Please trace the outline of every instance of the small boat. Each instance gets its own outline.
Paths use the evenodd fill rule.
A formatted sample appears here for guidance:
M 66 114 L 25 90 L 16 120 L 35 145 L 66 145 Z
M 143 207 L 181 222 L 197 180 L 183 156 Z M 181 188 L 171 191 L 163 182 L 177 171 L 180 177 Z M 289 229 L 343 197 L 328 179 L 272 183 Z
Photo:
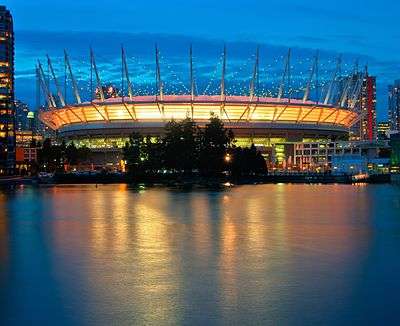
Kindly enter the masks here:
M 360 174 L 352 175 L 352 182 L 364 182 L 368 181 L 369 177 L 369 174 L 367 173 L 358 173 Z
M 54 173 L 42 172 L 41 171 L 38 175 L 39 184 L 40 183 L 52 183 L 54 178 Z

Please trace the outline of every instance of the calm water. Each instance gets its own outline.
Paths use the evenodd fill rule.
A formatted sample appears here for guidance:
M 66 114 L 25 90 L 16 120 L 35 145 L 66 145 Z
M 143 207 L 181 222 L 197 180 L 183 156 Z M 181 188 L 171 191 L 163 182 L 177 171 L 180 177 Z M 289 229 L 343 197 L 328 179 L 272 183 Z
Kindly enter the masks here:
M 265 325 L 352 324 L 400 324 L 400 187 L 387 185 L 352 186 L 348 185 L 264 185 L 235 187 L 221 192 L 194 191 L 178 192 L 162 188 L 130 189 L 125 185 L 99 186 L 88 185 L 41 188 L 19 187 L 13 191 L 0 191 L 0 325 L 166 325 L 261 324 Z

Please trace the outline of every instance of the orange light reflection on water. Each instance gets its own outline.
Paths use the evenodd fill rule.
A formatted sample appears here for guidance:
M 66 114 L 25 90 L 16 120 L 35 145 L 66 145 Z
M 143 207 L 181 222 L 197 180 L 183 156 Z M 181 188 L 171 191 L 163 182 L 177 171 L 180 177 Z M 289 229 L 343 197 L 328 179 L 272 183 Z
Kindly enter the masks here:
M 366 188 L 349 186 L 269 185 L 233 187 L 228 191 L 216 194 L 200 193 L 175 194 L 165 189 L 145 189 L 139 192 L 130 189 L 125 185 L 115 186 L 102 186 L 96 189 L 71 191 L 58 189 L 54 194 L 58 216 L 65 215 L 64 219 L 54 222 L 55 243 L 60 251 L 79 250 L 86 251 L 89 259 L 84 262 L 92 296 L 104 298 L 99 308 L 106 311 L 112 307 L 131 312 L 133 320 L 138 323 L 158 324 L 167 319 L 172 324 L 180 324 L 185 298 L 186 288 L 199 280 L 192 277 L 202 277 L 201 273 L 190 271 L 193 267 L 205 272 L 216 261 L 215 279 L 206 284 L 218 288 L 219 303 L 226 308 L 223 313 L 227 320 L 234 316 L 241 301 L 250 291 L 252 303 L 262 305 L 265 300 L 279 300 L 279 292 L 275 288 L 308 281 L 308 274 L 328 273 L 329 269 L 339 268 L 348 261 L 362 258 L 357 256 L 358 247 L 367 245 L 369 237 L 368 231 L 361 226 L 366 223 L 369 205 Z M 334 280 L 328 286 L 345 288 L 347 284 Z M 71 206 L 71 200 L 82 200 L 79 211 Z M 295 272 L 304 261 L 309 261 L 310 268 Z M 71 237 L 80 239 L 71 245 Z M 74 219 L 73 214 L 80 214 L 79 219 Z M 353 229 L 352 224 L 362 225 Z
M 8 245 L 8 241 L 9 229 L 7 217 L 7 209 L 6 205 L 7 201 L 7 197 L 4 193 L 0 193 L 0 265 L 5 266 L 8 259 L 9 254 Z

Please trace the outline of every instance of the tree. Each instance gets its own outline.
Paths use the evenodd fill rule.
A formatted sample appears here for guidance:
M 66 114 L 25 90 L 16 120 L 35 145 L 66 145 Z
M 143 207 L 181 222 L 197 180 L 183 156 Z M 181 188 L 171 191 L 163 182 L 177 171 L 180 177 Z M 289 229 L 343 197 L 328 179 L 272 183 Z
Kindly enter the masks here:
M 41 148 L 38 153 L 38 160 L 41 167 L 46 171 L 54 172 L 55 171 L 63 171 L 63 166 L 65 155 L 65 151 L 66 147 L 64 142 L 60 145 L 52 145 L 51 141 L 48 137 L 47 139 L 45 139 Z
M 87 146 L 83 146 L 78 148 L 78 162 L 83 163 L 83 162 L 87 162 L 90 158 L 91 154 L 91 152 L 90 148 L 86 147 Z
M 205 127 L 204 131 L 202 131 L 200 139 L 200 155 L 199 162 L 200 170 L 206 174 L 213 174 L 222 172 L 225 166 L 224 162 L 224 158 L 227 152 L 227 150 L 233 139 L 233 132 L 227 132 L 222 122 L 218 117 L 211 115 L 209 124 L 208 122 Z
M 249 148 L 234 147 L 229 151 L 232 157 L 231 162 L 231 171 L 233 175 L 238 176 L 259 174 L 263 174 L 267 173 L 267 169 L 266 162 L 264 158 L 254 145 L 253 143 Z
M 42 148 L 39 150 L 38 155 L 38 160 L 40 164 L 44 166 L 44 168 L 48 167 L 48 165 L 50 165 L 52 154 L 52 147 L 51 140 L 48 138 L 46 138 L 43 142 Z
M 198 151 L 197 140 L 198 129 L 195 124 L 189 117 L 180 122 L 172 121 L 168 122 L 165 128 L 166 133 L 163 139 L 163 144 L 165 164 L 166 167 L 173 170 L 180 171 L 191 172 L 197 165 L 197 156 Z
M 146 136 L 144 143 L 144 151 L 146 155 L 146 159 L 143 165 L 145 172 L 156 173 L 164 167 L 164 156 L 163 143 L 159 137 L 153 138 L 150 136 Z
M 65 154 L 65 158 L 66 162 L 70 165 L 77 165 L 78 163 L 78 150 L 75 145 L 74 142 L 72 142 L 66 147 Z
M 127 163 L 127 167 L 128 171 L 132 173 L 141 171 L 141 163 L 145 160 L 144 145 L 143 137 L 140 133 L 134 132 L 129 138 L 128 143 L 127 141 L 123 150 L 123 156 Z

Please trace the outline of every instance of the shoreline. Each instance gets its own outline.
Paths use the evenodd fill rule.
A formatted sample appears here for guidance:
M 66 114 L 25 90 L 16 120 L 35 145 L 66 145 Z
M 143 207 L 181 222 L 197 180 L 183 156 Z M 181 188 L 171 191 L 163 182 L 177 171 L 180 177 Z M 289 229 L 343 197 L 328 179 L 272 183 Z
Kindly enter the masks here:
M 135 176 L 123 175 L 95 175 L 79 176 L 70 174 L 55 175 L 55 183 L 112 183 L 145 184 L 162 184 L 168 186 L 188 186 L 192 185 L 203 186 L 214 186 L 226 184 L 226 183 L 239 185 L 244 184 L 293 183 L 314 184 L 314 183 L 333 184 L 341 183 L 344 184 L 350 184 L 354 183 L 353 177 L 349 175 L 343 175 L 337 176 L 329 174 L 313 173 L 308 174 L 270 174 L 256 175 L 238 176 L 222 175 L 204 176 L 193 174 L 179 174 L 163 175 L 165 174 Z M 372 175 L 364 180 L 358 180 L 358 182 L 377 183 L 391 183 L 391 174 L 382 174 L 380 175 Z
M 235 177 L 223 175 L 217 176 L 180 175 L 154 175 L 138 176 L 134 177 L 126 175 L 104 174 L 83 175 L 65 174 L 56 174 L 53 178 L 46 180 L 41 180 L 36 177 L 14 177 L 0 178 L 0 185 L 16 185 L 25 184 L 40 185 L 45 184 L 49 185 L 68 184 L 121 184 L 140 185 L 142 184 L 151 186 L 160 185 L 169 187 L 186 188 L 196 187 L 201 188 L 215 188 L 232 185 L 273 184 L 281 183 L 294 184 L 344 184 L 367 183 L 375 184 L 378 183 L 393 183 L 395 184 L 400 182 L 400 176 L 387 174 L 371 175 L 367 179 L 355 180 L 351 176 L 347 175 L 336 176 L 328 174 L 315 174 L 279 174 L 257 175 Z

